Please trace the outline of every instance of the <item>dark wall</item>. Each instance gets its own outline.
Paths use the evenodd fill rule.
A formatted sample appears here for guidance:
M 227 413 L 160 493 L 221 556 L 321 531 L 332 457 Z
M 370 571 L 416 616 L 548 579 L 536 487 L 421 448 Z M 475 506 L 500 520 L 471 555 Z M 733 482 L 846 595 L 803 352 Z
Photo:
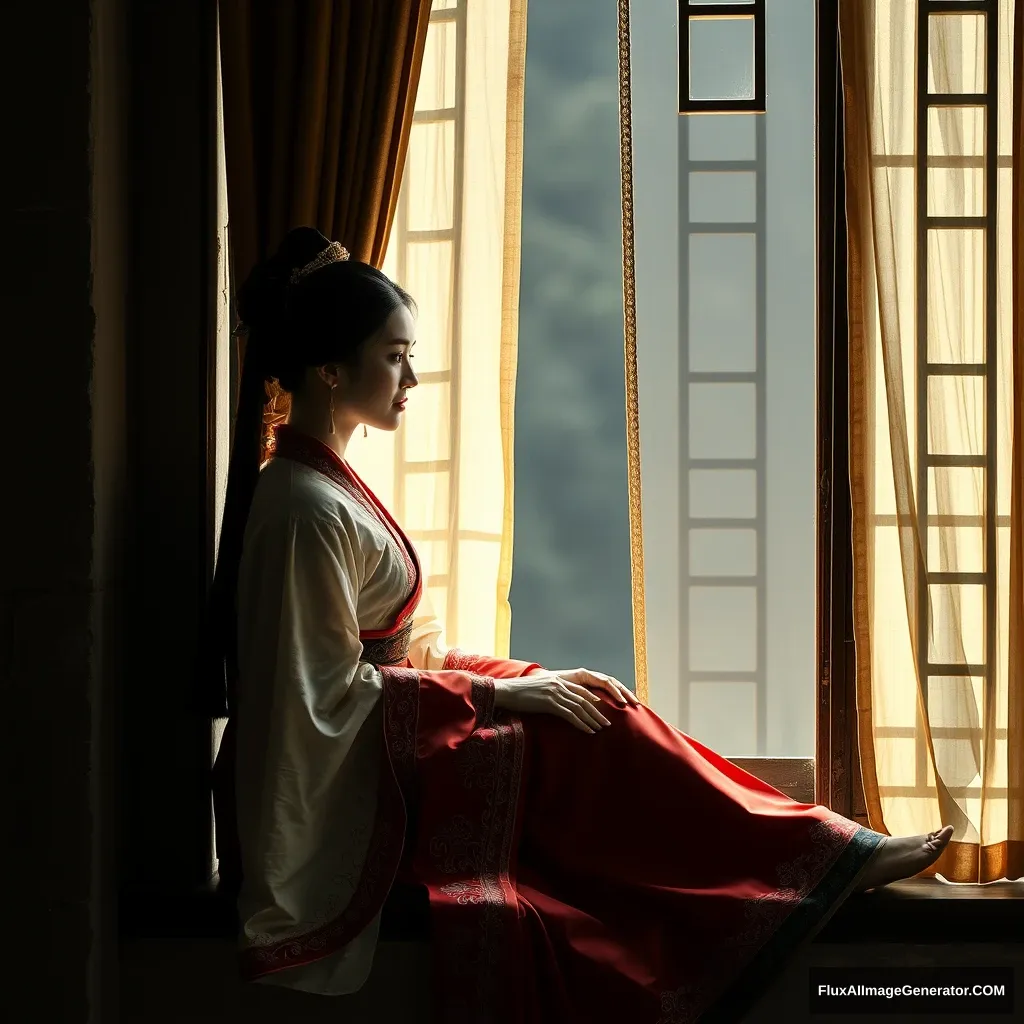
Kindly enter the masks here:
M 188 713 L 189 674 L 208 563 L 205 448 L 207 143 L 214 7 L 208 0 L 178 0 L 173 4 L 96 0 L 89 4 L 6 4 L 0 43 L 0 89 L 5 159 L 0 162 L 0 308 L 3 318 L 6 440 L 0 585 L 0 748 L 3 752 L 5 904 L 17 967 L 4 973 L 4 1005 L 31 1007 L 34 1020 L 70 1022 L 117 1020 L 116 890 L 132 896 L 197 883 L 208 869 L 209 814 L 198 797 L 208 768 L 209 727 Z M 159 895 L 148 906 L 159 914 Z
M 111 122 L 95 118 L 93 108 L 110 101 L 109 78 L 92 74 L 92 52 L 116 5 L 100 0 L 94 5 L 6 4 L 0 42 L 0 119 L 5 131 L 4 159 L 0 163 L 0 308 L 3 321 L 5 455 L 0 552 L 0 681 L 4 711 L 0 716 L 8 941 L 15 955 L 4 974 L 4 1000 L 31 1010 L 37 1020 L 101 1020 L 110 990 L 102 968 L 110 930 L 108 800 L 101 780 L 109 771 L 103 683 L 111 647 L 102 640 L 121 587 L 114 543 L 105 525 L 115 521 L 124 486 L 124 461 L 116 441 L 121 307 L 116 285 L 119 221 L 107 208 L 110 196 L 93 188 L 93 165 L 109 170 L 119 159 Z
M 130 603 L 124 643 L 127 669 L 122 704 L 122 804 L 119 879 L 128 911 L 202 882 L 209 874 L 210 809 L 201 797 L 209 769 L 210 729 L 190 709 L 192 677 L 201 608 L 211 570 L 207 539 L 207 306 L 211 284 L 211 126 L 216 24 L 210 0 L 134 1 L 129 12 L 130 92 L 129 125 L 131 177 L 128 198 L 132 211 L 127 411 L 133 500 L 131 529 L 128 533 Z

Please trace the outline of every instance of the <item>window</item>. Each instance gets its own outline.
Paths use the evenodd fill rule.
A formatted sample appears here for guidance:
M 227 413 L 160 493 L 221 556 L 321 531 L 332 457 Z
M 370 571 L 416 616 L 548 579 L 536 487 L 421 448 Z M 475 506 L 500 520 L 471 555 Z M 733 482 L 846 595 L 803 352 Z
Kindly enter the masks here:
M 635 685 L 631 594 L 629 504 L 624 424 L 622 253 L 616 5 L 615 0 L 560 0 L 556 3 L 533 2 L 528 7 L 522 226 L 522 268 L 516 395 L 514 544 L 511 655 L 561 669 L 582 665 L 614 675 L 629 686 Z
M 764 113 L 766 86 L 766 23 L 765 0 L 680 0 L 678 21 L 679 43 L 679 113 Z
M 815 8 L 812 0 L 784 4 L 682 4 L 680 83 L 691 83 L 679 106 L 703 116 L 674 116 L 675 65 L 671 11 L 631 4 L 633 152 L 639 392 L 648 619 L 648 672 L 651 706 L 674 724 L 729 757 L 810 757 L 814 754 L 815 704 L 816 333 L 815 320 Z M 717 68 L 741 85 L 700 86 L 699 67 L 714 53 Z M 761 75 L 767 86 L 755 104 Z

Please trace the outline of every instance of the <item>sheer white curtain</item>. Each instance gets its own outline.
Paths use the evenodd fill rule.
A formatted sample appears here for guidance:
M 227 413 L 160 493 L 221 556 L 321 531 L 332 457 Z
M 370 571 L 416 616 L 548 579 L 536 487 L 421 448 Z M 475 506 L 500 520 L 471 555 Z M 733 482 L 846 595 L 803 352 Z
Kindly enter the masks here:
M 419 307 L 414 367 L 420 379 L 398 433 L 356 432 L 347 457 L 405 529 L 421 554 L 433 607 L 445 624 L 448 643 L 481 653 L 508 656 L 511 617 L 508 596 L 511 578 L 513 486 L 513 422 L 519 288 L 521 177 L 526 0 L 435 0 L 427 42 L 399 205 L 383 270 L 411 292 Z
M 1010 566 L 1013 409 L 1012 124 L 1014 3 L 1000 0 L 991 15 L 950 10 L 927 17 L 927 39 L 920 38 L 919 5 L 909 0 L 854 0 L 840 4 L 850 238 L 851 481 L 853 490 L 858 706 L 865 793 L 872 828 L 911 835 L 948 823 L 957 829 L 937 871 L 954 882 L 992 881 L 1011 870 L 1010 849 L 1021 840 L 1021 821 L 1008 814 L 1008 776 L 1020 749 L 1019 723 L 1009 720 L 1010 696 L 1022 686 L 1010 669 L 1011 582 Z M 923 111 L 916 68 L 927 59 L 928 93 L 950 96 Z M 998 115 L 993 122 L 976 96 L 991 92 Z M 995 161 L 995 194 L 985 179 Z M 918 207 L 924 187 L 928 206 Z

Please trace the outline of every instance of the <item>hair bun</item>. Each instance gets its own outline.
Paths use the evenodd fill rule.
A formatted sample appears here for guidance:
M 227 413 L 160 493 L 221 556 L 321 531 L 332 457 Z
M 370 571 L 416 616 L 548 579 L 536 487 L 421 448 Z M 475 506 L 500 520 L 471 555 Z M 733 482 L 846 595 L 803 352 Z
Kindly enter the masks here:
M 283 325 L 286 310 L 288 285 L 292 273 L 315 259 L 331 242 L 313 227 L 299 227 L 288 232 L 273 256 L 254 267 L 238 294 L 238 316 L 252 334 L 268 338 L 276 334 Z

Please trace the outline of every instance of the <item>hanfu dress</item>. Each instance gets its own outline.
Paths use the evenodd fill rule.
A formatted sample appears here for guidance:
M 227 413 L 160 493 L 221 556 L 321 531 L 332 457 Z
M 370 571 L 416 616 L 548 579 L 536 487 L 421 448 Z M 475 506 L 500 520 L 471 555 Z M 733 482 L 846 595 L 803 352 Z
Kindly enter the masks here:
M 427 600 L 417 554 L 403 532 L 347 463 L 322 443 L 283 424 L 257 486 L 245 532 L 238 585 L 237 814 L 243 880 L 239 900 L 245 977 L 322 994 L 351 994 L 364 984 L 372 967 L 382 905 L 396 879 L 426 888 L 436 969 L 436 1020 L 469 1024 L 589 1024 L 600 1021 L 658 1024 L 737 1019 L 775 976 L 787 956 L 814 933 L 855 886 L 881 836 L 819 806 L 796 803 L 674 728 L 645 706 L 621 706 L 603 693 L 601 710 L 612 725 L 590 735 L 549 714 L 517 715 L 494 709 L 494 679 L 523 676 L 541 666 L 449 650 Z

